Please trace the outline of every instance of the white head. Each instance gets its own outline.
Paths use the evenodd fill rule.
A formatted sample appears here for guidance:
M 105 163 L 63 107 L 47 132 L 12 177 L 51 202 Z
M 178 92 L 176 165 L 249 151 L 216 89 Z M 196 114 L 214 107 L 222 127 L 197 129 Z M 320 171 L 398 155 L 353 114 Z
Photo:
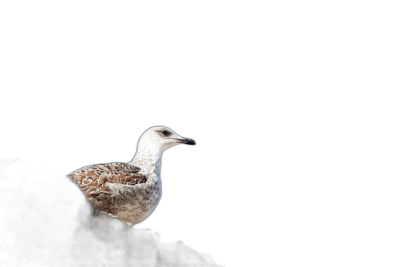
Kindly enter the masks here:
M 145 150 L 157 153 L 161 153 L 165 150 L 175 145 L 180 144 L 195 145 L 195 141 L 191 139 L 182 137 L 169 128 L 164 126 L 156 126 L 150 128 L 143 133 L 139 140 L 138 145 L 138 151 Z

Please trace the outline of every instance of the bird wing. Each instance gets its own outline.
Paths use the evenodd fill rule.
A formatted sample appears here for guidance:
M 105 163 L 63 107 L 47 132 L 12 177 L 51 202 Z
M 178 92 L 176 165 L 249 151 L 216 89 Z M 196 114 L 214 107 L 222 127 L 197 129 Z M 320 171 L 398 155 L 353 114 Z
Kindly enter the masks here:
M 140 168 L 130 164 L 124 163 L 109 163 L 107 164 L 100 164 L 88 166 L 80 169 L 68 175 L 84 192 L 86 196 L 90 197 L 93 196 L 110 191 L 109 187 L 106 185 L 112 183 L 116 184 L 131 185 L 135 185 L 147 182 L 147 177 L 139 173 Z

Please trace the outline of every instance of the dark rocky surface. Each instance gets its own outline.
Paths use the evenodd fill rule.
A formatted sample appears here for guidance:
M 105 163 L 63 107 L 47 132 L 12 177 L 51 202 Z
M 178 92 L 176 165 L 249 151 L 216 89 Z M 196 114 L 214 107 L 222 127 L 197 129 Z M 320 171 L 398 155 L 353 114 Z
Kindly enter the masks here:
M 159 234 L 151 230 L 138 227 L 128 227 L 118 220 L 109 218 L 104 215 L 92 216 L 89 203 L 84 196 L 66 176 L 43 166 L 32 166 L 19 159 L 0 159 L 0 200 L 2 204 L 0 226 L 0 266 L 97 266 L 178 267 L 214 267 L 221 266 L 214 262 L 210 256 L 196 251 L 187 246 L 182 242 L 167 243 L 162 241 Z

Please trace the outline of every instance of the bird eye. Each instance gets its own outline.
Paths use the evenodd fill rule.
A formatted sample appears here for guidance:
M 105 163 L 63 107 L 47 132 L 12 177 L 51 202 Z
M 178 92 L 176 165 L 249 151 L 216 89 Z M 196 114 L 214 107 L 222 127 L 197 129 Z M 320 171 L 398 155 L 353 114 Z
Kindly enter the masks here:
M 171 133 L 165 130 L 164 130 L 160 132 L 165 136 L 169 136 L 170 134 Z

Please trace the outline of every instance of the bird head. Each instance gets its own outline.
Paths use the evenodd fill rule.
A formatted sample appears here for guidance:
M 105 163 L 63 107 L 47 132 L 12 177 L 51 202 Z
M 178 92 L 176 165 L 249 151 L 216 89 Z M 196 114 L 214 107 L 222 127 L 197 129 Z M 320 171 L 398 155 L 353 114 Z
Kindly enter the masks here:
M 164 126 L 156 126 L 150 128 L 144 132 L 140 138 L 138 145 L 139 149 L 143 149 L 157 151 L 162 152 L 167 149 L 178 144 L 196 145 L 195 141 L 192 139 L 183 137 L 179 135 L 169 128 Z

